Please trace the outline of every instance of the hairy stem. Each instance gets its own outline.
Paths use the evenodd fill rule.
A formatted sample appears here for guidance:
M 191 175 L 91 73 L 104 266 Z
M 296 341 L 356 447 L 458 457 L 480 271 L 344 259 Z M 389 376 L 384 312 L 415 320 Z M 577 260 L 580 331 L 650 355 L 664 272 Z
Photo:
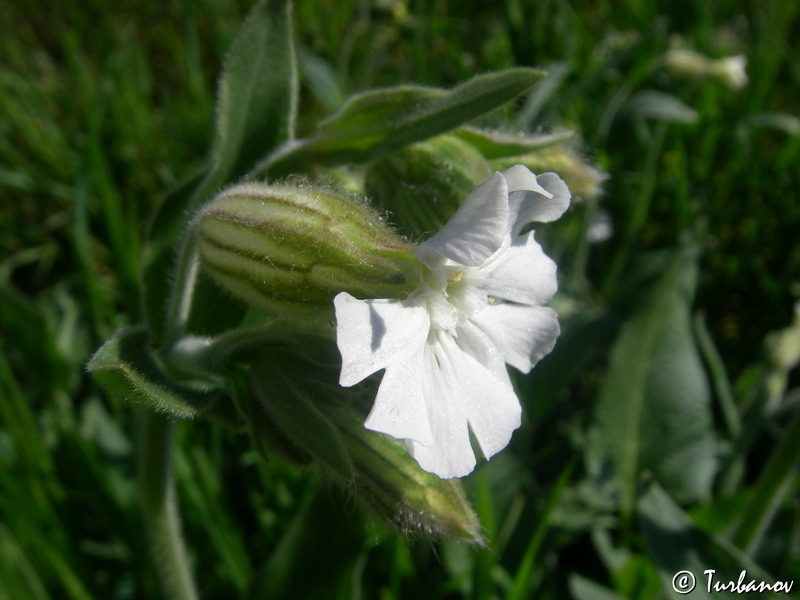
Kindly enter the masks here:
M 175 600 L 197 600 L 198 596 L 191 574 L 188 557 L 183 541 L 175 495 L 172 465 L 173 435 L 174 424 L 162 415 L 148 411 L 143 414 L 141 438 L 139 473 L 146 526 L 151 544 L 153 556 L 160 578 L 164 598 Z

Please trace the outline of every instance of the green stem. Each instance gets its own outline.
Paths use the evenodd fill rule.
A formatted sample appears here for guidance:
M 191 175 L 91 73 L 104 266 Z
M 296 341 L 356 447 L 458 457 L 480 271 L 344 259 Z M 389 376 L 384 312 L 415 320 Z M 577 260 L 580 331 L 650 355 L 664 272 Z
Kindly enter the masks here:
M 573 458 L 562 471 L 554 485 L 548 498 L 542 514 L 529 542 L 516 573 L 512 587 L 507 596 L 508 600 L 520 600 L 526 597 L 530 597 L 530 584 L 533 579 L 534 573 L 537 563 L 538 554 L 549 528 L 551 519 L 554 511 L 578 461 Z M 538 563 L 539 568 L 543 568 L 542 562 Z
M 758 547 L 766 530 L 789 490 L 792 480 L 800 462 L 800 410 L 796 410 L 777 448 L 770 458 L 763 473 L 756 484 L 753 494 L 733 535 L 733 542 L 748 555 L 752 555 Z
M 191 225 L 181 246 L 175 278 L 172 288 L 167 311 L 165 339 L 163 347 L 168 349 L 185 333 L 191 313 L 195 288 L 199 270 L 199 262 L 196 238 Z
M 702 314 L 696 313 L 693 322 L 693 330 L 701 353 L 706 362 L 711 378 L 712 385 L 719 403 L 719 407 L 730 439 L 735 440 L 740 436 L 742 427 L 741 421 L 724 363 L 707 328 Z
M 148 411 L 143 414 L 139 470 L 146 527 L 152 547 L 153 556 L 161 581 L 163 597 L 172 600 L 197 600 L 198 596 L 191 574 L 188 558 L 182 537 L 175 495 L 172 465 L 173 423 L 162 415 Z

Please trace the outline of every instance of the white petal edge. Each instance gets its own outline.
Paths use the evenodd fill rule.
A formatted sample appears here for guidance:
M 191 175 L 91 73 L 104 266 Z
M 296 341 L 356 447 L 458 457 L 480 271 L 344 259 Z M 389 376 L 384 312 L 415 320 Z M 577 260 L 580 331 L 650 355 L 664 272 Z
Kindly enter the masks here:
M 570 204 L 571 194 L 565 183 L 555 173 L 546 173 L 536 176 L 523 166 L 517 165 L 504 173 L 509 180 L 509 193 L 510 219 L 512 226 L 512 233 L 515 237 L 528 224 L 532 222 L 551 222 L 556 220 L 566 211 Z
M 378 370 L 386 368 L 391 364 L 402 364 L 408 362 L 411 358 L 422 354 L 430 327 L 430 322 L 426 308 L 419 306 L 407 306 L 398 300 L 359 300 L 344 291 L 333 298 L 337 323 L 337 344 L 343 360 L 339 383 L 345 387 L 352 386 Z
M 504 303 L 489 306 L 473 317 L 473 321 L 491 340 L 503 357 L 504 361 L 524 373 L 528 373 L 536 363 L 552 351 L 560 331 L 557 313 L 549 307 L 535 306 L 526 306 Z
M 500 173 L 496 172 L 471 192 L 450 220 L 440 231 L 417 247 L 415 251 L 418 260 L 431 267 L 445 258 L 464 266 L 479 266 L 498 250 L 510 232 L 508 189 L 504 176 Z
M 537 193 L 549 198 L 553 195 L 539 183 L 536 175 L 526 167 L 518 164 L 508 169 L 502 173 L 507 182 L 509 194 L 522 191 L 528 191 Z
M 448 369 L 454 382 L 453 388 L 464 404 L 467 420 L 484 456 L 488 459 L 502 449 L 508 444 L 513 432 L 521 425 L 521 409 L 519 401 L 512 387 L 499 379 L 486 367 L 469 354 L 463 351 L 451 340 L 444 344 L 446 359 L 441 362 L 448 362 Z

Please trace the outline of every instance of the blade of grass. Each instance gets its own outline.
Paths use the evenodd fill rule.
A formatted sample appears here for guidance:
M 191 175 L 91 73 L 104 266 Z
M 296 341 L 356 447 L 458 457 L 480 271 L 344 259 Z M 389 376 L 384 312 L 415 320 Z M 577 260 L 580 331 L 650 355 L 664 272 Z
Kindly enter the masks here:
M 523 600 L 530 597 L 529 585 L 533 578 L 534 565 L 548 529 L 552 515 L 577 463 L 577 459 L 573 459 L 561 473 L 553 486 L 541 516 L 529 542 L 514 578 L 513 586 L 507 597 L 507 600 Z
M 800 410 L 795 413 L 783 434 L 782 438 L 769 460 L 755 487 L 754 492 L 732 536 L 734 543 L 749 556 L 753 555 L 761 543 L 768 527 L 792 486 L 793 480 L 800 464 Z

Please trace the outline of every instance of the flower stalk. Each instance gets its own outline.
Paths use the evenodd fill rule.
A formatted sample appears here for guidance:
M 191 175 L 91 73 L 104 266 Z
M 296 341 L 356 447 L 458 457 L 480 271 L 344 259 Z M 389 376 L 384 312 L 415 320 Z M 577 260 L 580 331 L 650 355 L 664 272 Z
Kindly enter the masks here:
M 176 600 L 197 600 L 198 596 L 192 576 L 188 557 L 181 532 L 180 521 L 175 494 L 172 461 L 174 424 L 162 415 L 149 411 L 143 411 L 139 457 L 139 474 L 146 528 L 152 544 L 153 554 L 165 597 Z

